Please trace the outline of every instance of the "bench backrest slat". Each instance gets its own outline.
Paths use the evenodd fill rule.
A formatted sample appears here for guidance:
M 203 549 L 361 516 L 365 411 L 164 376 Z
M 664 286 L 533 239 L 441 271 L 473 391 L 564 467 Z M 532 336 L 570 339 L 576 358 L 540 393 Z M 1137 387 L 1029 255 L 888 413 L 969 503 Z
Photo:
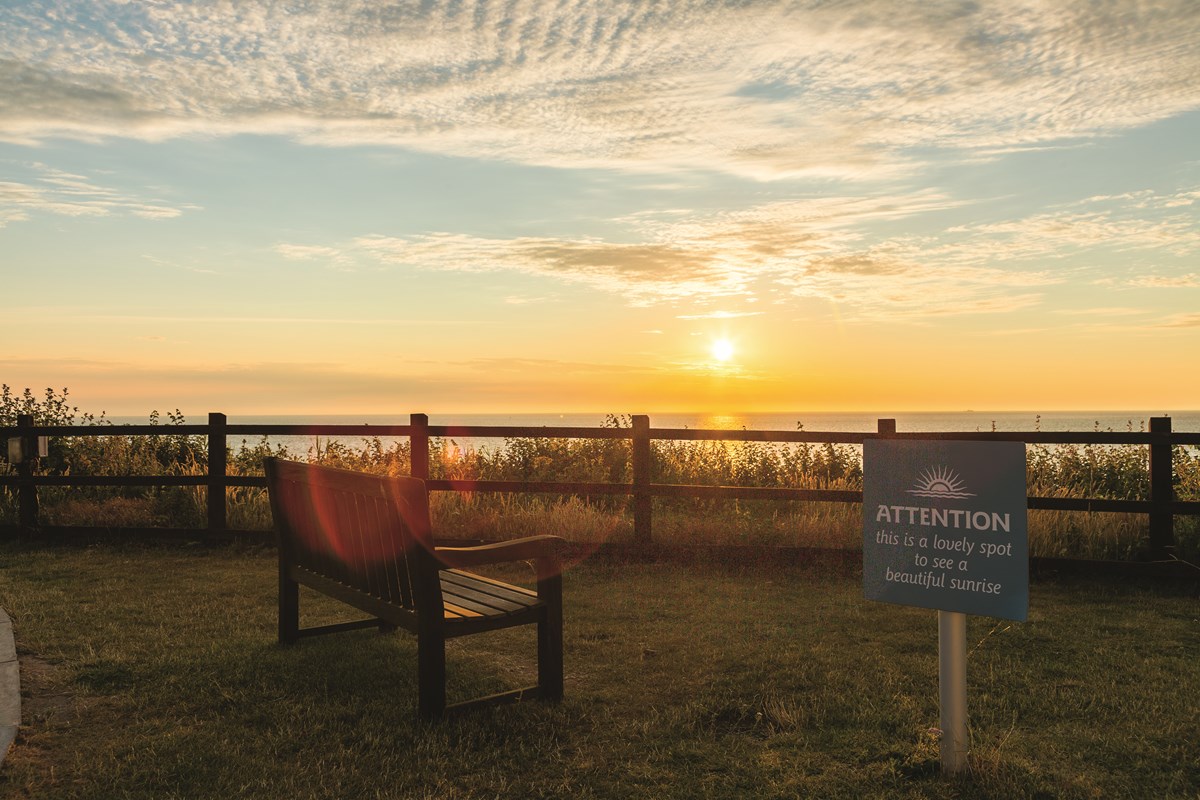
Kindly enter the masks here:
M 410 478 L 389 478 L 270 458 L 265 460 L 273 516 L 279 538 L 281 559 L 389 602 L 411 608 L 425 600 L 437 608 L 441 605 L 436 563 L 433 558 L 427 496 L 423 482 Z

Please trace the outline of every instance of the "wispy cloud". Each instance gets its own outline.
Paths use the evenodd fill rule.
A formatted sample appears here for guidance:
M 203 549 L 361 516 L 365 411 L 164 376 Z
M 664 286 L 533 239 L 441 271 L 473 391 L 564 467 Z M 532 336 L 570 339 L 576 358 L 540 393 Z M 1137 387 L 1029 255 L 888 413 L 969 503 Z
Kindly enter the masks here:
M 335 248 L 317 245 L 283 244 L 277 244 L 273 250 L 286 259 L 295 260 L 334 259 L 340 254 Z
M 628 297 L 634 304 L 697 296 L 738 295 L 746 290 L 746 276 L 740 271 L 723 271 L 717 255 L 709 249 L 681 243 L 657 242 L 642 244 L 616 243 L 595 238 L 524 237 L 509 239 L 491 239 L 460 234 L 441 233 L 407 238 L 375 236 L 358 239 L 353 248 L 385 262 L 419 268 L 475 272 L 509 270 L 581 283 Z
M 424 150 L 562 165 L 652 169 L 694 167 L 767 177 L 798 173 L 877 177 L 916 167 L 915 148 L 946 148 L 985 154 L 1095 136 L 1177 114 L 1200 104 L 1200 19 L 1191 0 L 1100 5 L 1084 0 L 1058 2 L 912 3 L 878 0 L 831 4 L 809 0 L 724 4 L 690 0 L 667 4 L 572 2 L 379 4 L 370 0 L 303 5 L 251 1 L 198 8 L 187 3 L 97 5 L 47 1 L 5 5 L 0 22 L 0 138 L 31 143 L 51 136 L 160 138 L 187 134 L 280 133 L 327 143 L 391 143 Z
M 474 272 L 507 271 L 585 285 L 619 296 L 634 305 L 701 302 L 721 310 L 680 311 L 681 319 L 770 313 L 738 307 L 741 303 L 798 296 L 820 298 L 836 304 L 848 317 L 916 319 L 923 316 L 1005 313 L 1039 304 L 1047 287 L 1090 279 L 1094 260 L 1142 254 L 1158 260 L 1200 253 L 1200 231 L 1190 210 L 1182 210 L 1168 201 L 1185 193 L 1162 195 L 1149 192 L 1089 199 L 1088 207 L 1061 208 L 1003 220 L 937 227 L 936 220 L 949 212 L 960 212 L 965 205 L 933 189 L 869 195 L 830 195 L 773 202 L 729 211 L 702 212 L 673 209 L 666 213 L 640 212 L 617 219 L 622 241 L 592 236 L 486 237 L 464 233 L 436 232 L 403 237 L 368 234 L 340 246 L 278 245 L 277 251 L 291 258 L 318 257 L 336 262 L 375 263 L 414 269 Z M 1126 286 L 1190 288 L 1200 282 L 1195 274 L 1149 275 L 1125 281 Z M 890 229 L 923 228 L 925 233 L 881 233 L 880 223 L 898 223 Z M 1115 288 L 1119 283 L 1107 277 L 1105 285 Z
M 1194 215 L 1122 217 L 1109 212 L 1077 213 L 1060 213 L 1043 214 L 1001 223 L 966 226 L 953 231 L 988 240 L 990 257 L 1004 259 L 1057 258 L 1085 249 L 1105 249 L 1123 251 L 1142 249 L 1161 249 L 1183 255 L 1200 250 L 1200 233 Z
M 870 223 L 949 209 L 957 204 L 933 192 L 922 191 L 906 195 L 825 197 L 772 203 L 731 212 L 701 214 L 637 215 L 624 220 L 636 245 L 596 238 L 521 237 L 504 239 L 445 233 L 406 237 L 367 236 L 350 243 L 346 252 L 409 268 L 477 272 L 505 270 L 583 284 L 624 297 L 632 305 L 692 301 L 753 301 L 763 295 L 820 297 L 856 309 L 863 314 L 892 316 L 922 313 L 991 313 L 1029 306 L 1038 298 L 1027 289 L 1057 283 L 1062 279 L 1040 270 L 1000 269 L 970 262 L 958 251 L 937 254 L 931 244 L 903 238 L 870 244 L 866 231 Z M 681 314 L 681 318 L 730 318 L 768 312 L 733 308 Z
M 167 219 L 180 216 L 186 210 L 195 210 L 196 206 L 175 207 L 124 194 L 115 189 L 96 184 L 86 176 L 70 173 L 40 164 L 30 166 L 37 176 L 30 182 L 0 181 L 0 228 L 9 222 L 26 221 L 33 212 L 76 217 L 90 216 L 97 217 L 121 214 L 127 214 L 148 219 Z
M 1200 275 L 1192 273 L 1175 276 L 1152 275 L 1140 276 L 1129 281 L 1129 286 L 1148 288 L 1200 288 Z
M 1147 313 L 1145 309 L 1130 307 L 1093 307 L 1095 308 L 1061 309 L 1056 309 L 1054 313 L 1067 316 L 1084 317 L 1121 317 L 1141 315 Z
M 382 318 L 309 317 L 287 316 L 198 316 L 176 315 L 108 314 L 93 314 L 79 313 L 74 318 L 108 322 L 142 322 L 189 323 L 220 325 L 238 324 L 251 325 L 360 326 L 420 326 L 479 326 L 492 324 L 486 321 L 474 319 L 454 319 Z
M 689 320 L 712 319 L 733 319 L 761 315 L 766 312 L 753 311 L 755 312 L 735 312 L 720 310 L 707 313 L 697 314 L 677 315 L 676 319 Z
M 1200 313 L 1189 313 L 1185 314 L 1175 314 L 1167 318 L 1161 323 L 1160 327 L 1173 328 L 1200 328 Z

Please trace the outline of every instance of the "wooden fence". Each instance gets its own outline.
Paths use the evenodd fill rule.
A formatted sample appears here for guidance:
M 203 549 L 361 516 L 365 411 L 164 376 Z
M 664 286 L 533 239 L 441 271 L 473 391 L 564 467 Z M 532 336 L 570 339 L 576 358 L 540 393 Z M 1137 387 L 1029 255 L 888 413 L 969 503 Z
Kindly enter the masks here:
M 39 525 L 38 488 L 44 486 L 201 486 L 207 490 L 207 528 L 177 533 L 228 534 L 226 496 L 228 487 L 265 487 L 264 477 L 227 475 L 227 455 L 230 438 L 273 436 L 406 437 L 411 441 L 411 475 L 427 480 L 431 491 L 546 493 L 566 495 L 624 495 L 632 497 L 635 543 L 645 545 L 653 543 L 652 498 L 679 497 L 861 503 L 862 491 L 762 487 L 679 485 L 652 483 L 652 442 L 669 440 L 839 444 L 861 445 L 866 439 L 882 437 L 951 440 L 1017 441 L 1031 444 L 1137 445 L 1149 447 L 1150 493 L 1146 500 L 1120 500 L 1093 498 L 1028 497 L 1029 509 L 1146 514 L 1149 518 L 1149 554 L 1152 559 L 1169 558 L 1174 547 L 1174 516 L 1200 514 L 1199 502 L 1174 499 L 1172 447 L 1200 444 L 1200 433 L 1172 432 L 1170 417 L 1151 418 L 1149 432 L 897 432 L 894 420 L 880 419 L 875 433 L 682 429 L 652 428 L 648 415 L 633 415 L 631 427 L 529 427 L 430 425 L 426 414 L 412 414 L 407 425 L 304 425 L 228 424 L 225 414 L 211 412 L 205 425 L 36 426 L 31 416 L 21 416 L 16 427 L 0 427 L 0 440 L 8 441 L 10 453 L 36 454 L 38 437 L 121 436 L 199 436 L 207 439 L 208 475 L 191 476 L 38 476 L 35 458 L 25 458 L 16 465 L 16 474 L 0 475 L 0 485 L 16 488 L 19 520 L 9 535 L 46 529 Z M 429 445 L 432 438 L 566 438 L 621 439 L 631 441 L 631 483 L 429 480 Z

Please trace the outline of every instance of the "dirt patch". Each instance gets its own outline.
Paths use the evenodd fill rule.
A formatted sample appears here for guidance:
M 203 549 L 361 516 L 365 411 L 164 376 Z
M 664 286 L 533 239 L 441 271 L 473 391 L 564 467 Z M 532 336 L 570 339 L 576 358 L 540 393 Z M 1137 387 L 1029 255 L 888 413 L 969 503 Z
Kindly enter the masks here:
M 16 798 L 34 798 L 51 788 L 61 786 L 63 777 L 72 774 L 73 754 L 96 746 L 99 737 L 108 738 L 105 729 L 111 729 L 115 698 L 82 694 L 72 684 L 68 669 L 29 653 L 18 652 L 21 702 L 21 725 L 0 772 L 0 794 Z
M 34 655 L 24 654 L 19 656 L 19 661 L 22 714 L 21 735 L 25 734 L 27 728 L 35 729 L 42 726 L 64 724 L 68 725 L 81 719 L 88 700 L 72 693 L 66 676 L 66 670 Z

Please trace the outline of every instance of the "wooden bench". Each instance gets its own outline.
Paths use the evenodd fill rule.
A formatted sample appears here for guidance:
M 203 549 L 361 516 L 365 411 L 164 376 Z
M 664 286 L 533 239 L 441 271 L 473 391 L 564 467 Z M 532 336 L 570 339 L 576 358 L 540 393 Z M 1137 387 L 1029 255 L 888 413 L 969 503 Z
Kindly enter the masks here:
M 387 631 L 402 627 L 416 635 L 418 654 L 418 715 L 425 720 L 470 707 L 538 697 L 557 702 L 563 693 L 561 567 L 558 553 L 562 538 L 544 535 L 471 548 L 433 547 L 427 492 L 423 481 L 413 478 L 390 478 L 267 457 L 264 462 L 279 552 L 279 641 L 288 645 L 305 636 L 372 627 Z M 450 638 L 527 624 L 537 624 L 538 685 L 446 706 L 445 641 Z M 299 585 L 305 585 L 373 616 L 365 620 L 307 628 L 299 628 Z M 532 561 L 536 572 L 537 592 L 469 572 L 465 568 L 514 561 Z

